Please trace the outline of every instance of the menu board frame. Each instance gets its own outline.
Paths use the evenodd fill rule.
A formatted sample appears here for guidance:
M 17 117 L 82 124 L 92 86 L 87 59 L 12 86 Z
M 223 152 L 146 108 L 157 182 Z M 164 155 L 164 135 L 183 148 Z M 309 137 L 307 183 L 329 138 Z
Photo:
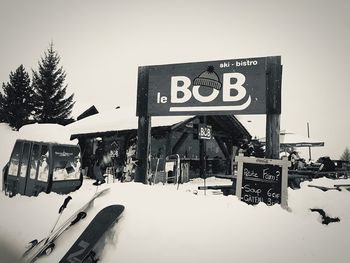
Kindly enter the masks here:
M 284 208 L 287 209 L 288 205 L 288 168 L 290 165 L 290 160 L 289 162 L 285 156 L 282 160 L 250 157 L 246 157 L 241 154 L 236 156 L 237 166 L 237 172 L 236 195 L 240 200 L 250 204 L 256 204 L 260 202 L 264 202 L 268 205 L 272 205 L 278 203 Z

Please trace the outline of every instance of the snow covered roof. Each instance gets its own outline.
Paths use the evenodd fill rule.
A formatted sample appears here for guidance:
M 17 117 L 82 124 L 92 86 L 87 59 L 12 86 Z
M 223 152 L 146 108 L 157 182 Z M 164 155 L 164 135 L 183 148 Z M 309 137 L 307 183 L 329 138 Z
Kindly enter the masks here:
M 135 113 L 128 110 L 123 109 L 119 108 L 102 112 L 85 118 L 70 124 L 66 126 L 70 131 L 72 135 L 83 134 L 88 134 L 101 132 L 129 130 L 138 128 L 138 118 Z M 187 119 L 191 118 L 191 116 L 169 116 L 165 117 L 152 117 L 151 123 L 152 127 L 170 126 L 177 123 L 181 122 Z
M 324 141 L 313 138 L 310 138 L 302 136 L 301 135 L 290 132 L 281 131 L 280 136 L 280 145 L 283 147 L 311 147 L 324 146 Z M 265 143 L 265 138 L 262 138 L 260 142 Z
M 36 123 L 34 124 L 29 124 L 23 126 L 19 129 L 17 139 L 22 139 L 27 140 L 47 142 L 64 144 L 77 145 L 78 141 L 76 140 L 70 140 L 71 136 L 70 130 L 66 127 L 58 124 L 44 123 L 40 124 Z

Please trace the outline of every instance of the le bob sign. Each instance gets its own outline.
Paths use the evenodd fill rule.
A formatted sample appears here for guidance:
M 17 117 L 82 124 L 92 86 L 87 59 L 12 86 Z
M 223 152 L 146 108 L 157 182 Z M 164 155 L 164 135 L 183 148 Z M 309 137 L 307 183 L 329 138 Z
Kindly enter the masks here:
M 141 83 L 144 87 L 147 99 L 147 111 L 146 115 L 153 116 L 183 115 L 236 114 L 266 114 L 266 79 L 267 57 L 261 57 L 259 58 L 229 59 L 225 60 L 204 62 L 163 65 L 147 66 L 147 77 L 142 80 L 148 83 Z M 146 114 L 138 112 L 137 114 L 140 115 Z

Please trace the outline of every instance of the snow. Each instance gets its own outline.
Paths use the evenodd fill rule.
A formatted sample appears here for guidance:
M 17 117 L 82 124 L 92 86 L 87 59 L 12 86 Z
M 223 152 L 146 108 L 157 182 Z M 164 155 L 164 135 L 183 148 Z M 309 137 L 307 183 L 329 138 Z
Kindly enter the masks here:
M 317 146 L 321 147 L 324 146 L 324 142 L 320 140 L 313 138 L 305 137 L 298 134 L 296 134 L 292 132 L 281 132 L 280 135 L 280 141 L 281 147 L 290 147 L 288 146 L 297 147 L 313 147 Z M 265 137 L 260 139 L 261 142 L 265 143 L 266 138 Z
M 145 185 L 138 183 L 123 183 L 117 182 L 101 185 L 98 189 L 110 188 L 110 192 L 95 200 L 86 217 L 59 238 L 51 255 L 41 257 L 37 262 L 58 262 L 97 213 L 103 208 L 112 204 L 121 204 L 126 207 L 121 219 L 108 233 L 105 240 L 105 246 L 99 251 L 101 262 L 123 262 L 127 263 L 140 262 L 247 262 L 285 262 L 331 262 L 344 263 L 349 261 L 348 250 L 350 243 L 350 211 L 349 207 L 350 191 L 330 191 L 324 192 L 318 189 L 308 187 L 308 184 L 331 186 L 335 184 L 350 184 L 350 179 L 333 180 L 323 178 L 308 182 L 303 182 L 299 190 L 288 189 L 288 211 L 277 205 L 270 207 L 263 204 L 252 206 L 239 201 L 236 196 L 220 196 L 217 191 L 197 191 L 197 187 L 203 185 L 203 181 L 198 179 L 182 185 L 177 189 L 175 185 Z M 42 239 L 49 233 L 57 218 L 59 208 L 67 196 L 53 193 L 47 194 L 42 193 L 37 197 L 16 196 L 10 199 L 0 191 L 0 262 L 16 262 L 12 257 L 18 257 L 24 250 L 27 243 L 35 238 Z M 96 186 L 92 185 L 93 180 L 85 179 L 81 188 L 77 191 L 69 194 L 72 198 L 60 220 L 61 223 L 85 203 L 96 191 Z M 323 208 L 330 217 L 339 217 L 341 222 L 322 225 L 319 213 L 310 212 L 310 208 Z M 11 144 L 10 140 L 14 141 L 18 134 L 1 124 L 1 145 Z M 230 184 L 229 180 L 209 178 L 206 185 L 219 185 Z M 3 166 L 9 157 L 9 150 L 1 151 L 0 165 Z
M 28 140 L 48 142 L 64 144 L 77 145 L 79 140 L 70 140 L 71 134 L 70 130 L 65 126 L 57 124 L 53 124 L 45 123 L 41 124 L 35 123 L 36 124 L 25 125 L 19 129 L 18 139 L 24 139 Z
M 2 169 L 9 159 L 15 142 L 18 137 L 18 132 L 13 131 L 8 125 L 4 123 L 0 123 L 0 135 L 1 133 L 0 140 L 0 148 L 1 146 L 0 155 L 0 169 Z M 0 188 L 1 186 L 2 180 L 0 180 Z
M 304 182 L 300 190 L 289 190 L 289 212 L 278 206 L 268 207 L 264 204 L 251 206 L 239 201 L 235 196 L 218 195 L 208 190 L 206 195 L 201 191 L 196 192 L 197 186 L 204 184 L 200 179 L 180 186 L 178 191 L 174 185 L 159 185 L 151 186 L 135 183 L 113 183 L 102 185 L 99 189 L 110 187 L 110 192 L 96 199 L 86 218 L 73 227 L 56 242 L 56 248 L 51 255 L 42 257 L 38 262 L 58 262 L 99 210 L 111 204 L 123 204 L 126 208 L 122 218 L 109 232 L 104 249 L 101 252 L 101 262 L 226 262 L 348 262 L 347 249 L 350 243 L 349 228 L 350 219 L 349 206 L 350 191 L 331 191 L 325 192 L 306 186 L 311 182 Z M 0 208 L 2 212 L 0 224 L 0 237 L 17 255 L 23 252 L 26 243 L 36 238 L 42 238 L 49 233 L 57 217 L 58 209 L 66 196 L 55 194 L 41 194 L 37 197 L 16 196 L 10 199 L 2 193 L 0 197 Z M 73 198 L 62 215 L 61 222 L 68 217 L 96 192 L 91 180 L 85 180 L 80 190 L 70 194 Z M 321 224 L 319 214 L 310 212 L 309 208 L 323 208 L 331 217 L 339 217 L 342 221 L 325 226 Z M 335 180 L 319 179 L 311 183 L 319 185 L 334 184 Z M 228 184 L 221 179 L 209 178 L 206 184 Z M 337 180 L 336 183 L 349 183 L 349 180 Z
M 67 125 L 72 134 L 81 134 L 101 132 L 126 130 L 137 129 L 138 125 L 138 118 L 135 113 L 131 112 L 123 108 L 117 108 L 119 109 L 107 110 L 103 111 L 75 122 Z M 166 117 L 152 117 L 151 123 L 152 127 L 158 127 L 172 125 L 185 120 L 191 118 L 191 116 L 168 116 Z

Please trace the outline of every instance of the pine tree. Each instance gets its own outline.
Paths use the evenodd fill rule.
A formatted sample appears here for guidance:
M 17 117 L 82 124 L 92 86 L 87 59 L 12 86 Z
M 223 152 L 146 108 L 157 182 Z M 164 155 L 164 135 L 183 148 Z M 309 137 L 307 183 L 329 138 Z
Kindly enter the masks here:
M 62 66 L 58 67 L 61 58 L 53 48 L 53 42 L 50 46 L 39 64 L 39 72 L 33 71 L 33 85 L 35 93 L 34 95 L 35 105 L 35 119 L 39 122 L 66 124 L 72 119 L 69 119 L 75 102 L 73 100 L 74 94 L 72 94 L 68 97 L 66 97 L 66 93 L 67 85 L 64 84 L 66 74 Z
M 13 129 L 18 129 L 25 124 L 27 124 L 32 116 L 33 111 L 34 107 L 33 102 L 33 92 L 32 88 L 30 84 L 30 78 L 23 65 L 20 65 L 15 72 L 11 72 L 9 76 L 9 82 L 1 84 L 4 94 L 1 94 L 0 100 L 1 122 L 7 122 Z
M 349 161 L 350 161 L 350 151 L 348 147 L 346 147 L 343 153 L 340 158 L 340 160 Z
M 3 96 L 0 91 L 0 123 L 5 122 L 4 114 L 3 109 Z

